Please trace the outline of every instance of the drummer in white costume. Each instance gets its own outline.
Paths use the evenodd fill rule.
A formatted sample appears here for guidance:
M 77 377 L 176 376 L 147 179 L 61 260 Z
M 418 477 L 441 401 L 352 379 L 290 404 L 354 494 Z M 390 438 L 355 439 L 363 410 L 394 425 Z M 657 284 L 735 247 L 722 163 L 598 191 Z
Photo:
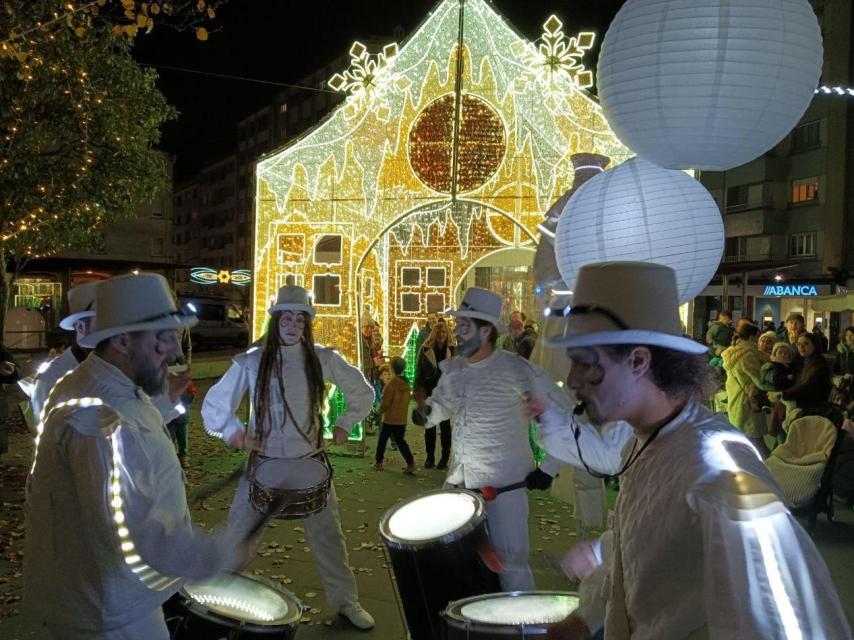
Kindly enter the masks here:
M 36 422 L 40 420 L 43 407 L 52 388 L 60 378 L 77 367 L 89 355 L 89 350 L 80 346 L 80 341 L 92 332 L 94 327 L 95 309 L 95 291 L 98 281 L 84 283 L 69 290 L 67 295 L 70 314 L 61 320 L 59 326 L 65 330 L 74 332 L 71 347 L 67 349 L 59 356 L 48 363 L 47 368 L 40 372 L 36 377 L 31 397 L 33 412 Z
M 666 266 L 636 262 L 588 264 L 579 271 L 564 334 L 550 343 L 566 349 L 572 364 L 566 385 L 586 407 L 587 418 L 596 425 L 625 420 L 634 430 L 628 433 L 618 425 L 602 437 L 593 425 L 574 425 L 560 432 L 549 429 L 546 445 L 567 462 L 621 478 L 620 492 L 611 528 L 601 545 L 580 544 L 569 557 L 576 574 L 582 576 L 594 571 L 583 584 L 582 608 L 549 631 L 554 640 L 583 639 L 603 624 L 606 640 L 699 639 L 753 640 L 830 638 L 846 640 L 852 636 L 825 564 L 811 539 L 784 506 L 777 486 L 751 443 L 722 417 L 699 404 L 707 378 L 706 347 L 683 337 L 679 320 L 675 272 Z M 545 424 L 558 423 L 566 418 L 549 410 L 539 417 Z
M 249 553 L 244 543 L 230 534 L 206 534 L 192 527 L 182 472 L 162 417 L 149 398 L 164 389 L 168 363 L 178 350 L 178 329 L 196 321 L 194 316 L 179 316 L 164 278 L 156 273 L 115 277 L 98 285 L 95 304 L 100 311 L 98 330 L 81 340 L 81 345 L 95 351 L 56 385 L 53 395 L 64 400 L 48 402 L 47 417 L 29 478 L 24 569 L 24 607 L 45 629 L 47 637 L 64 640 L 169 640 L 161 605 L 182 586 L 182 578 L 203 579 L 244 562 Z
M 313 454 L 317 457 L 322 441 L 322 409 L 325 381 L 331 382 L 341 389 L 347 400 L 347 411 L 338 417 L 333 436 L 334 444 L 344 444 L 356 422 L 365 417 L 372 407 L 373 391 L 360 371 L 349 364 L 336 352 L 313 343 L 312 320 L 315 314 L 305 289 L 287 285 L 279 290 L 276 303 L 269 310 L 271 318 L 263 346 L 254 347 L 235 357 L 232 365 L 223 377 L 206 395 L 202 408 L 203 423 L 208 432 L 223 439 L 233 448 L 251 450 L 250 465 L 259 456 L 266 458 L 297 459 Z M 341 528 L 335 491 L 332 484 L 326 509 L 303 520 L 308 541 L 325 587 L 328 602 L 355 626 L 364 630 L 374 626 L 373 618 L 359 605 L 356 579 L 349 567 L 344 536 Z M 250 484 L 245 475 L 241 480 L 229 514 L 229 526 L 249 532 L 262 516 L 251 505 L 249 495 Z M 248 433 L 236 413 L 244 395 L 248 390 L 251 403 Z
M 413 412 L 413 423 L 429 428 L 449 419 L 453 421 L 452 459 L 446 479 L 446 485 L 475 489 L 488 486 L 499 488 L 527 480 L 527 488 L 546 489 L 552 478 L 537 469 L 529 441 L 528 403 L 533 397 L 545 402 L 568 420 L 572 402 L 543 369 L 515 354 L 495 348 L 496 335 L 507 331 L 500 321 L 501 299 L 493 293 L 479 288 L 468 288 L 459 309 L 451 313 L 456 316 L 457 357 L 441 362 L 442 376 L 430 399 Z M 505 567 L 501 577 L 502 588 L 508 591 L 534 589 L 534 581 L 527 559 L 529 551 L 528 500 L 524 487 L 503 493 L 486 505 L 491 539 Z M 546 467 L 556 469 L 559 465 L 547 459 Z M 553 428 L 563 429 L 565 422 Z

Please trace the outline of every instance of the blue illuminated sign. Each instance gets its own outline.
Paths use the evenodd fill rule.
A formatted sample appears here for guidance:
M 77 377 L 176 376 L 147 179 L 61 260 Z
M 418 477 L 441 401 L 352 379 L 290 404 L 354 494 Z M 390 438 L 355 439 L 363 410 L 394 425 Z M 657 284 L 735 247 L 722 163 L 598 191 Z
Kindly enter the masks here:
M 809 297 L 818 295 L 816 285 L 800 284 L 795 285 L 767 285 L 764 290 L 763 296 L 773 296 L 782 297 L 786 296 L 799 297 Z

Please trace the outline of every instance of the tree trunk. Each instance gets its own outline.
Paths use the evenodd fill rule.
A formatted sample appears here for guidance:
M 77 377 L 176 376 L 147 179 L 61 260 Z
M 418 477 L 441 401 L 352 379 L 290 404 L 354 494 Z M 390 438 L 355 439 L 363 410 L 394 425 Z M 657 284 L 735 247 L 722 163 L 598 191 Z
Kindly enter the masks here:
M 10 276 L 7 272 L 7 256 L 4 250 L 0 249 L 0 265 L 2 265 L 2 278 L 0 278 L 0 343 L 5 344 L 5 325 L 6 313 L 12 284 L 11 279 L 14 275 Z

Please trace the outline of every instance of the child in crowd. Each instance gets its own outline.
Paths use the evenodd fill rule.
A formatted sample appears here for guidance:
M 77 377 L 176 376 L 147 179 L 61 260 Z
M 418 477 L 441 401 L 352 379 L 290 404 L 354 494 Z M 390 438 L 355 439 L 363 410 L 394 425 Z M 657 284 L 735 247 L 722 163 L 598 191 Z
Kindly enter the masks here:
M 187 387 L 180 397 L 180 405 L 183 409 L 183 413 L 169 422 L 167 426 L 170 436 L 177 449 L 178 458 L 182 468 L 188 469 L 188 451 L 189 415 L 190 407 L 198 390 L 191 380 Z M 169 367 L 169 375 L 178 375 L 187 371 L 188 367 L 183 357 L 179 357 L 175 364 Z
M 415 471 L 414 459 L 410 449 L 405 440 L 405 432 L 408 414 L 410 397 L 410 385 L 404 374 L 406 366 L 405 359 L 398 357 L 393 357 L 390 363 L 390 369 L 381 374 L 384 376 L 384 388 L 379 410 L 383 417 L 383 422 L 377 445 L 374 470 L 382 470 L 385 450 L 389 437 L 396 444 L 407 465 L 404 470 L 404 474 L 413 475 Z
M 787 389 L 793 385 L 797 373 L 792 363 L 792 357 L 790 347 L 787 342 L 778 342 L 774 345 L 771 355 L 771 361 L 763 365 L 760 370 L 760 387 L 767 392 L 778 392 Z M 787 408 L 783 402 L 775 402 L 770 408 L 772 418 L 769 434 L 779 439 L 783 433 L 782 428 Z

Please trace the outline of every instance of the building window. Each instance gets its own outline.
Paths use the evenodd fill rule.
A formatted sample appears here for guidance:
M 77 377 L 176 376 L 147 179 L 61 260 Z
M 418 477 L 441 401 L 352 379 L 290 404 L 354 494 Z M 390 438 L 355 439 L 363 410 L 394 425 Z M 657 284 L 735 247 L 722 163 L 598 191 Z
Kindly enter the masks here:
M 821 145 L 820 133 L 821 129 L 821 125 L 820 121 L 816 121 L 797 126 L 792 133 L 792 150 L 796 152 L 816 148 Z
M 428 313 L 442 313 L 445 309 L 445 294 L 428 294 L 426 297 L 426 305 Z
M 427 268 L 427 285 L 431 287 L 446 287 L 446 268 Z
M 164 256 L 164 238 L 161 237 L 151 238 L 151 256 L 158 257 Z
M 414 267 L 403 267 L 401 270 L 401 281 L 403 286 L 410 286 L 415 287 L 420 285 L 420 268 Z
M 420 296 L 415 293 L 401 293 L 401 310 L 406 313 L 417 313 L 421 311 Z
M 341 304 L 340 287 L 340 275 L 317 275 L 313 277 L 314 304 L 320 306 L 338 306 Z
M 760 183 L 756 184 L 736 186 L 727 189 L 726 208 L 726 213 L 731 213 L 756 207 L 762 205 L 762 193 L 763 185 Z
M 314 257 L 315 264 L 342 264 L 342 236 L 338 234 L 330 234 L 328 235 L 323 235 L 319 237 L 315 246 Z
M 794 204 L 817 200 L 819 190 L 818 177 L 812 177 L 804 178 L 792 181 L 791 198 L 791 203 Z
M 802 257 L 815 256 L 817 247 L 817 234 L 814 232 L 808 233 L 792 234 L 790 237 L 790 257 Z

